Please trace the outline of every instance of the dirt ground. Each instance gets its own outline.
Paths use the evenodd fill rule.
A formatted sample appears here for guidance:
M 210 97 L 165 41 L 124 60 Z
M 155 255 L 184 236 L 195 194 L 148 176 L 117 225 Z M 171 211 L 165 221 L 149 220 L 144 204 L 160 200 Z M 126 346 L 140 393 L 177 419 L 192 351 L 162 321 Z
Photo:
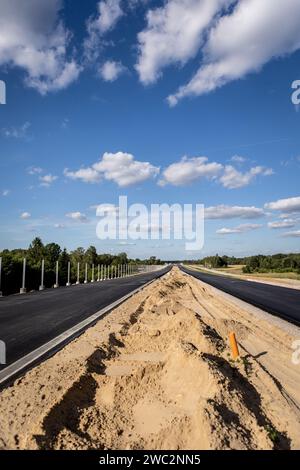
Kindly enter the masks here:
M 170 273 L 152 284 L 120 306 L 54 356 L 33 369 L 0 394 L 0 448 L 7 449 L 230 449 L 300 449 L 300 367 L 292 364 L 292 342 L 300 337 L 300 329 L 264 313 L 256 314 L 231 301 L 210 287 L 174 268 Z M 238 362 L 232 361 L 228 341 L 228 333 L 235 330 L 242 356 Z

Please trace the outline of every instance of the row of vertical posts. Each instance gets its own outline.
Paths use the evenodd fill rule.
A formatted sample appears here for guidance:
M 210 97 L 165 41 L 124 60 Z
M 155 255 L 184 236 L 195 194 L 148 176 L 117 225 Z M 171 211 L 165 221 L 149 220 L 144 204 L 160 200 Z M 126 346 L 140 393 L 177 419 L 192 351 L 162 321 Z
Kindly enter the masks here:
M 93 263 L 92 268 L 91 283 L 105 281 L 105 280 L 122 278 L 130 276 L 138 272 L 137 265 L 128 264 L 124 265 L 111 266 L 97 264 L 97 279 L 95 279 L 95 266 Z M 26 285 L 26 258 L 23 259 L 22 276 L 22 284 L 20 290 L 20 294 L 24 294 L 27 292 Z M 43 259 L 41 263 L 41 282 L 39 288 L 40 291 L 45 290 L 45 284 L 44 280 L 45 270 L 45 260 Z M 55 281 L 54 288 L 59 288 L 59 264 L 57 260 L 55 271 Z M 71 262 L 68 262 L 67 275 L 67 281 L 66 285 L 67 287 L 71 286 Z M 88 284 L 89 280 L 88 281 L 89 268 L 87 262 L 85 265 L 85 271 L 84 284 Z M 80 277 L 80 263 L 77 263 L 77 276 L 76 285 L 81 284 Z M 1 287 L 2 259 L 0 256 L 0 297 L 2 296 Z

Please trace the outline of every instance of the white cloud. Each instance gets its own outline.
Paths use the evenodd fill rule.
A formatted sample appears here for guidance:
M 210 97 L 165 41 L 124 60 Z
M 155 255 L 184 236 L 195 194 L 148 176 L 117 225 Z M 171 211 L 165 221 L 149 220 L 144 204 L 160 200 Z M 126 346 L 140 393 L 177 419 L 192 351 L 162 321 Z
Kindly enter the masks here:
M 182 65 L 195 56 L 200 46 L 202 45 L 206 29 L 220 9 L 230 4 L 234 0 L 167 0 L 163 7 L 147 11 L 147 28 L 138 34 L 139 52 L 138 62 L 136 67 L 140 80 L 145 84 L 153 83 L 159 78 L 162 69 L 171 64 L 178 63 Z
M 64 170 L 64 175 L 69 178 L 75 180 L 80 180 L 86 183 L 98 183 L 102 180 L 102 175 L 97 171 L 93 168 L 88 167 L 90 168 L 82 168 L 76 171 L 70 171 L 67 169 Z
M 54 224 L 54 228 L 59 229 L 64 229 L 65 227 L 65 225 L 60 223 L 56 223 L 58 224 Z
M 43 95 L 51 91 L 55 91 L 65 88 L 78 78 L 81 69 L 74 59 L 67 59 L 67 50 L 70 39 L 70 34 L 59 19 L 59 14 L 64 2 L 60 0 L 28 0 L 24 3 L 17 0 L 1 0 L 0 33 L 0 65 L 5 65 L 18 67 L 26 72 L 25 81 L 27 86 L 35 88 Z
M 265 64 L 274 58 L 280 57 L 293 52 L 300 48 L 300 0 L 263 0 L 240 0 L 232 12 L 220 18 L 215 26 L 211 28 L 208 39 L 204 49 L 204 63 L 199 69 L 190 82 L 179 88 L 176 94 L 169 96 L 169 105 L 176 105 L 178 101 L 187 96 L 201 95 L 212 91 L 233 80 L 239 79 L 252 72 L 256 72 Z
M 28 212 L 23 212 L 20 216 L 21 219 L 26 220 L 30 218 L 31 218 L 31 214 Z
M 231 165 L 226 165 L 225 168 L 222 164 L 215 162 L 209 162 L 207 157 L 197 157 L 193 158 L 183 157 L 180 161 L 172 164 L 163 171 L 163 178 L 159 181 L 159 185 L 163 186 L 167 184 L 171 184 L 177 186 L 184 186 L 202 178 L 217 180 L 226 188 L 231 189 L 235 189 L 247 186 L 259 175 L 266 176 L 273 174 L 273 170 L 259 166 L 255 167 L 244 173 L 239 171 Z
M 69 118 L 65 118 L 62 120 L 61 127 L 63 129 L 67 129 L 69 126 L 70 121 Z
M 252 219 L 262 217 L 265 215 L 264 210 L 253 206 L 248 207 L 246 206 L 235 206 L 219 205 L 217 206 L 209 207 L 205 209 L 205 219 L 232 219 L 237 218 L 248 219 Z
M 99 72 L 104 81 L 112 82 L 116 80 L 125 70 L 125 67 L 119 62 L 112 61 L 108 60 L 100 67 Z
M 237 155 L 233 155 L 235 156 L 232 156 L 230 160 L 236 163 L 243 163 L 247 161 L 248 160 L 244 157 Z
M 46 174 L 48 175 L 40 176 L 39 179 L 41 182 L 41 186 L 48 187 L 55 181 L 59 178 L 58 177 L 51 174 Z
M 282 211 L 286 212 L 287 213 L 296 212 L 300 212 L 300 197 L 291 197 L 293 198 L 282 199 L 272 202 L 265 204 L 265 208 L 269 210 Z
M 29 168 L 28 168 L 27 172 L 29 173 L 27 174 L 34 175 L 41 174 L 43 171 L 43 169 L 39 167 L 31 167 Z
M 129 7 L 132 9 L 136 8 L 141 5 L 142 6 L 143 6 L 152 1 L 153 0 L 127 0 Z
M 258 224 L 243 224 L 233 228 L 223 228 L 216 231 L 217 234 L 225 235 L 234 234 L 240 234 L 245 233 L 258 229 L 262 227 L 262 225 Z
M 74 180 L 80 180 L 86 183 L 97 183 L 103 179 L 114 182 L 121 187 L 124 187 L 139 183 L 154 177 L 159 173 L 159 168 L 152 165 L 148 162 L 142 162 L 135 160 L 133 155 L 123 152 L 111 153 L 105 152 L 100 160 L 90 167 L 80 169 L 74 172 L 70 171 L 67 168 L 64 172 L 64 175 Z
M 294 231 L 288 232 L 282 235 L 285 237 L 298 238 L 300 237 L 300 230 L 296 231 Z
M 124 14 L 124 13 L 121 7 L 121 0 L 103 0 L 97 3 L 97 16 L 90 17 L 87 23 L 88 36 L 84 43 L 85 55 L 88 60 L 95 60 L 98 58 L 101 48 L 101 40 L 104 34 L 105 34 L 114 28 L 118 21 Z
M 7 138 L 22 139 L 26 139 L 28 136 L 28 131 L 31 126 L 31 123 L 27 122 L 24 123 L 24 124 L 19 127 L 2 128 L 1 133 Z M 1 46 L 0 44 L 0 48 L 1 50 Z
M 225 168 L 224 173 L 220 179 L 221 184 L 226 188 L 231 189 L 236 189 L 247 186 L 259 175 L 265 176 L 269 176 L 273 174 L 273 170 L 269 169 L 259 166 L 252 168 L 247 172 L 243 173 L 237 170 L 231 165 L 227 165 Z
M 2 195 L 3 197 L 7 197 L 10 193 L 11 191 L 7 189 L 6 189 L 2 191 Z
M 86 223 L 88 220 L 85 214 L 82 213 L 78 211 L 77 212 L 73 212 L 69 213 L 66 214 L 66 217 L 71 219 L 75 221 L 80 221 L 78 222 Z
M 189 184 L 199 179 L 204 178 L 212 179 L 217 177 L 222 170 L 223 166 L 220 164 L 215 162 L 209 163 L 207 157 L 198 157 L 192 158 L 184 157 L 178 162 L 172 164 L 164 170 L 163 175 L 163 179 L 158 183 L 162 186 L 166 184 L 170 184 L 178 186 Z
M 281 221 L 279 221 L 269 222 L 268 225 L 269 228 L 274 229 L 291 228 L 295 226 L 297 222 L 296 220 L 292 219 L 285 219 Z

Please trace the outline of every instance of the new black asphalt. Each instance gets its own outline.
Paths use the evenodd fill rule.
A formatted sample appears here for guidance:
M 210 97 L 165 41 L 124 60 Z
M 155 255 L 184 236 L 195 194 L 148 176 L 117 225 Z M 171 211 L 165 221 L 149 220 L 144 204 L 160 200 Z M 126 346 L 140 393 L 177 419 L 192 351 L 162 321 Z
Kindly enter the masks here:
M 198 271 L 181 266 L 182 271 L 216 288 L 265 311 L 300 326 L 300 290 L 292 289 L 288 288 L 232 278 L 220 275 L 214 275 L 209 273 Z
M 120 279 L 108 280 L 98 283 L 51 289 L 39 292 L 0 298 L 0 339 L 6 343 L 6 366 L 0 366 L 1 370 L 53 339 L 92 315 L 152 280 L 158 278 L 170 270 L 170 266 L 158 271 Z

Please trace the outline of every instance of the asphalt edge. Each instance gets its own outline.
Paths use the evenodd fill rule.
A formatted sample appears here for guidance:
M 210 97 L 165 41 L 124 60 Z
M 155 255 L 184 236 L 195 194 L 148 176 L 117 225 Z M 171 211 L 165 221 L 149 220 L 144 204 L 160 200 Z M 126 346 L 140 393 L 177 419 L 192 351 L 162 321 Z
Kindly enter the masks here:
M 108 314 L 117 307 L 165 275 L 171 271 L 165 271 L 155 278 L 122 297 L 89 317 L 51 340 L 15 362 L 0 372 L 0 391 L 10 385 L 15 380 L 21 376 L 26 372 L 39 364 L 44 360 L 52 356 L 73 340 L 81 335 L 89 328 L 96 324 L 103 316 Z

